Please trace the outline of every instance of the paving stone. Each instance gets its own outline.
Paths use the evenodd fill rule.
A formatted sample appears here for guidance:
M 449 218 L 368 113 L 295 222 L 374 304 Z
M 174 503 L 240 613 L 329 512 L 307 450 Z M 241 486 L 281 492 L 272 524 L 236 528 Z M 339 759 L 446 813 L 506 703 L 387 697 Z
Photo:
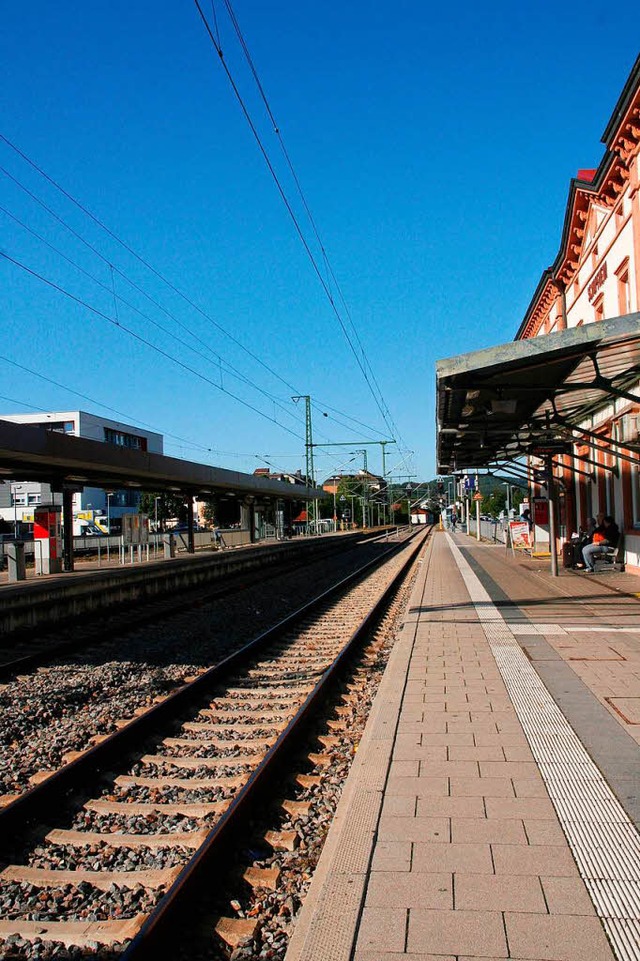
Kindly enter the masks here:
M 418 797 L 417 816 L 431 816 L 485 818 L 484 799 L 481 797 L 441 797 L 434 796 L 430 797 Z
M 380 820 L 378 828 L 378 835 L 379 841 L 390 841 L 433 842 L 449 844 L 450 839 L 450 819 L 445 817 L 422 817 L 418 816 L 412 818 L 387 816 L 383 815 Z
M 504 911 L 529 912 L 547 914 L 547 908 L 541 885 L 537 877 L 501 876 L 455 873 L 455 910 Z
M 419 774 L 419 760 L 393 760 L 390 767 L 389 776 L 393 778 L 408 777 L 417 777 Z
M 578 870 L 568 847 L 540 845 L 534 846 L 511 845 L 498 843 L 491 846 L 496 874 L 513 876 L 524 875 L 559 877 L 573 877 L 578 875 Z
M 499 798 L 487 797 L 485 802 L 487 817 L 493 817 L 506 819 L 515 818 L 526 820 L 553 820 L 556 816 L 551 800 L 540 798 Z
M 373 908 L 365 907 L 362 914 L 357 942 L 357 950 L 374 948 L 378 951 L 403 951 L 405 946 L 406 914 L 406 908 L 385 908 L 377 907 Z
M 393 795 L 385 795 L 382 811 L 382 816 L 407 817 L 414 817 L 416 813 L 417 797 L 410 795 L 403 796 Z
M 478 778 L 452 777 L 450 781 L 450 792 L 452 796 L 471 797 L 514 797 L 515 791 L 510 777 L 482 777 Z
M 532 819 L 525 817 L 523 821 L 525 830 L 530 845 L 552 845 L 567 846 L 567 841 L 561 826 L 556 818 L 542 819 Z
M 548 793 L 543 779 L 524 778 L 513 778 L 513 786 L 517 797 L 541 797 L 548 798 Z
M 400 842 L 390 841 L 376 843 L 371 866 L 371 871 L 389 871 L 394 872 L 407 871 L 411 870 L 412 850 L 411 842 Z
M 459 910 L 447 911 L 413 909 L 409 911 L 407 950 L 410 955 L 427 947 L 436 954 L 451 954 L 458 955 L 462 952 L 480 957 L 507 958 L 508 953 L 501 913 L 494 912 L 468 911 Z
M 418 873 L 423 872 L 455 872 L 459 871 L 476 874 L 493 874 L 493 864 L 489 844 L 475 843 L 458 843 L 442 844 L 434 842 L 426 842 L 413 844 L 413 851 L 412 872 Z
M 524 828 L 523 822 L 515 819 L 509 820 L 468 818 L 451 818 L 451 834 L 453 842 L 462 843 L 500 843 L 505 844 L 528 845 L 528 840 Z
M 480 760 L 480 773 L 482 777 L 495 777 L 526 778 L 541 779 L 540 771 L 537 764 L 533 761 L 527 762 L 497 761 L 499 762 Z
M 614 961 L 614 957 L 598 918 L 582 917 L 572 917 L 561 915 L 546 915 L 534 916 L 530 914 L 514 913 L 505 913 L 505 922 L 511 955 L 515 959 L 538 959 L 544 961 Z
M 505 757 L 502 749 L 499 745 L 485 746 L 467 746 L 451 745 L 449 748 L 449 760 L 499 761 L 504 761 Z
M 565 877 L 548 877 L 542 876 L 540 879 L 547 902 L 549 914 L 588 915 L 594 915 L 596 912 L 588 892 L 581 878 Z
M 385 796 L 405 796 L 409 795 L 417 797 L 447 797 L 449 793 L 449 783 L 447 777 L 400 777 L 390 776 L 385 791 Z
M 389 907 L 453 909 L 452 875 L 448 873 L 424 873 L 420 874 L 408 873 L 378 872 L 371 876 L 366 893 L 366 905 L 370 907 Z

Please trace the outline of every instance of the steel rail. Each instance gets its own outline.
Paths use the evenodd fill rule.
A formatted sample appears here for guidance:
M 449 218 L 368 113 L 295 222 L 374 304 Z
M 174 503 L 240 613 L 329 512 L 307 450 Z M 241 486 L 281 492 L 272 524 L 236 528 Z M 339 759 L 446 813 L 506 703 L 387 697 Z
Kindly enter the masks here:
M 173 721 L 233 670 L 239 667 L 263 647 L 275 640 L 298 623 L 351 586 L 369 570 L 379 565 L 406 544 L 406 540 L 395 544 L 342 579 L 188 683 L 184 684 L 146 712 L 135 718 L 30 789 L 0 810 L 0 836 L 3 840 L 0 857 L 7 856 L 7 846 L 11 851 L 24 842 L 25 834 L 31 830 L 36 820 L 51 822 L 51 812 L 59 810 L 65 803 L 71 793 L 89 797 L 93 786 L 114 762 L 118 762 L 143 741 L 157 732 L 160 725 Z
M 169 945 L 181 937 L 181 929 L 197 902 L 198 891 L 206 883 L 207 898 L 215 894 L 225 872 L 220 860 L 233 844 L 256 807 L 270 790 L 287 761 L 305 735 L 320 706 L 328 697 L 345 664 L 352 656 L 374 620 L 382 610 L 425 544 L 426 536 L 413 549 L 403 565 L 323 674 L 289 723 L 236 796 L 225 813 L 214 826 L 201 846 L 184 868 L 121 956 L 123 961 L 155 961 Z M 433 530 L 432 525 L 425 531 L 428 536 Z
M 139 615 L 134 614 L 130 623 L 121 628 L 112 622 L 122 616 L 122 608 L 112 611 L 105 624 L 104 612 L 95 614 L 96 626 L 78 621 L 78 616 L 73 616 L 55 628 L 45 630 L 39 636 L 44 643 L 47 637 L 54 636 L 64 629 L 81 631 L 81 636 L 65 640 L 48 648 L 0 663 L 0 682 L 6 682 L 17 673 L 22 673 L 49 664 L 57 658 L 113 639 L 114 631 L 124 633 L 147 626 L 167 617 L 167 609 L 170 605 L 169 616 L 181 614 L 190 609 L 197 600 L 198 605 L 229 596 L 243 588 L 249 578 L 256 578 L 257 584 L 285 573 L 287 569 L 295 563 L 296 557 L 291 559 L 266 572 L 263 567 L 256 570 L 234 572 L 221 578 L 223 582 L 208 590 L 196 585 L 178 596 L 177 591 L 167 600 L 159 601 L 157 597 L 149 599 L 143 603 L 143 609 Z M 316 562 L 325 554 L 348 553 L 350 549 L 356 549 L 361 540 L 342 543 L 337 540 L 333 544 L 327 543 L 328 549 L 310 557 L 308 563 Z M 371 543 L 385 535 L 364 535 L 364 541 Z M 137 602 L 132 601 L 122 606 L 130 610 Z M 11 640 L 20 641 L 20 633 L 26 633 L 24 628 Z

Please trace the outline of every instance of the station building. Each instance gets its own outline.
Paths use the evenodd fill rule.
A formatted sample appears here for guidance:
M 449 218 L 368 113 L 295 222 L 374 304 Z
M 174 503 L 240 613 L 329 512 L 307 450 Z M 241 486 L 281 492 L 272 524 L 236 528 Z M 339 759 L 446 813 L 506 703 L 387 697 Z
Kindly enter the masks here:
M 71 436 L 80 437 L 114 445 L 126 449 L 163 454 L 163 435 L 108 419 L 83 411 L 69 411 L 41 412 L 30 414 L 0 414 L 0 419 L 16 424 L 36 426 Z M 33 509 L 41 503 L 62 503 L 62 494 L 52 492 L 50 485 L 34 481 L 22 481 L 0 482 L 0 517 L 11 524 L 15 521 L 33 522 Z M 120 518 L 124 513 L 137 512 L 141 493 L 133 489 L 107 491 L 92 487 L 87 487 L 72 496 L 74 516 L 89 520 L 97 515 L 109 515 L 111 519 Z
M 626 83 L 602 137 L 606 150 L 597 169 L 580 170 L 570 184 L 559 251 L 553 264 L 544 271 L 515 339 L 522 340 L 640 312 L 640 56 Z M 632 445 L 640 442 L 640 405 L 627 398 L 611 398 L 611 402 L 580 425 L 602 437 L 601 449 L 574 444 L 574 454 L 590 460 L 590 468 L 580 473 L 570 469 L 575 463 L 573 456 L 560 457 L 556 471 L 559 489 L 560 535 L 567 538 L 599 511 L 613 515 L 625 537 L 626 563 L 640 570 L 640 454 L 624 456 L 606 438 Z M 627 391 L 640 398 L 640 381 Z

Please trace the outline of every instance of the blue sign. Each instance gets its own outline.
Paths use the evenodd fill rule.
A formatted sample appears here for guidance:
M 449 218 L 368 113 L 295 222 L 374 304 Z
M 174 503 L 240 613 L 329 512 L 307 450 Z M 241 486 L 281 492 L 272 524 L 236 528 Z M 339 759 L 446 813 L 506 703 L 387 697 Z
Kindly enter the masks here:
M 465 491 L 470 491 L 475 490 L 475 477 L 467 475 L 464 480 L 464 487 Z

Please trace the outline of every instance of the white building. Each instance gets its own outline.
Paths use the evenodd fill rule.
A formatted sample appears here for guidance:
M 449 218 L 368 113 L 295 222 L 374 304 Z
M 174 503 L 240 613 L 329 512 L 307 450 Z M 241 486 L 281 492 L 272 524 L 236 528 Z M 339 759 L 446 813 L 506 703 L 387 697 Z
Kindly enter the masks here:
M 75 436 L 111 444 L 125 448 L 163 454 L 163 435 L 84 412 L 85 411 L 67 411 L 44 412 L 29 414 L 0 414 L 0 419 L 17 424 L 33 425 Z M 52 493 L 49 485 L 38 482 L 17 480 L 0 483 L 0 517 L 11 523 L 16 521 L 33 522 L 33 508 L 41 503 L 62 503 L 62 493 Z M 140 493 L 131 489 L 107 491 L 97 488 L 85 487 L 83 491 L 75 494 L 73 503 L 74 517 L 81 514 L 88 522 L 96 516 L 109 514 L 112 519 L 119 518 L 122 514 L 137 511 Z

